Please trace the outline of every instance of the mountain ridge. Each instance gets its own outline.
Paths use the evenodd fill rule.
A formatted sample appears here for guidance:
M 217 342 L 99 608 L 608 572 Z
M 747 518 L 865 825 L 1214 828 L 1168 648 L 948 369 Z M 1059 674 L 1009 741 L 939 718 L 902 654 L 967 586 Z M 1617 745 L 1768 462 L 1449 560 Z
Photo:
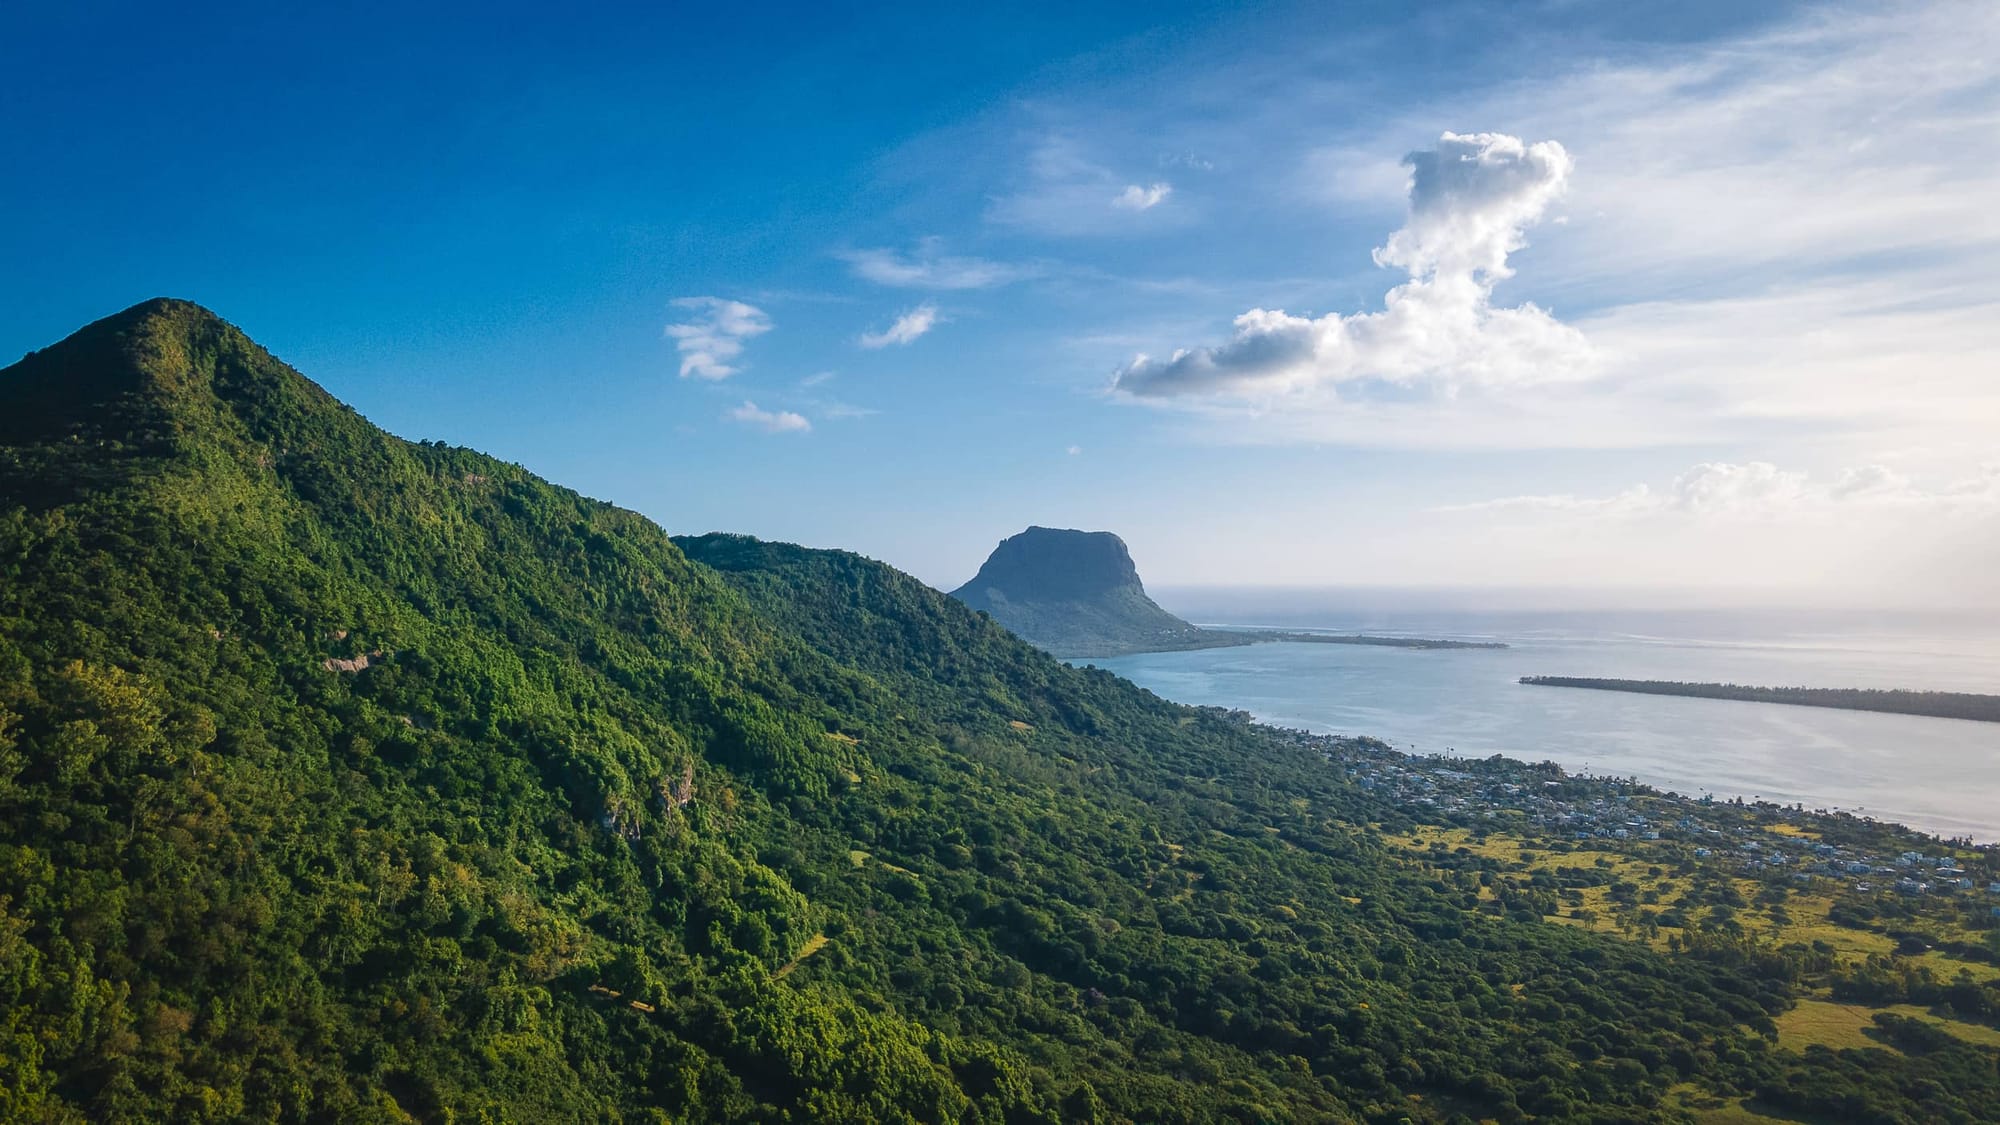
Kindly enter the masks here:
M 0 1120 L 771 1122 L 1449 1121 L 1466 1108 L 1511 1120 L 1667 1120 L 1676 1087 L 1785 1095 L 1837 1065 L 1768 1049 L 1762 1037 L 1793 988 L 1745 958 L 1698 961 L 1541 919 L 1547 890 L 1469 855 L 1414 858 L 1388 840 L 1418 822 L 1309 743 L 1161 699 L 1105 671 L 1067 666 L 914 578 L 860 556 L 724 535 L 674 539 L 648 520 L 479 453 L 387 435 L 206 311 L 169 302 L 0 370 L 0 447 Z M 1893 1080 L 1977 1104 L 1967 1075 L 1872 1052 L 1883 1104 L 1923 1117 Z

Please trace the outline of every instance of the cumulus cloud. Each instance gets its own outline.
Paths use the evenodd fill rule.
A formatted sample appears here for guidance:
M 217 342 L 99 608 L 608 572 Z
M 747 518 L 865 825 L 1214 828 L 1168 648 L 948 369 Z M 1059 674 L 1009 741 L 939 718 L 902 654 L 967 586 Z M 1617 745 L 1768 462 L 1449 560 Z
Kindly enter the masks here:
M 939 312 L 934 304 L 925 303 L 899 316 L 889 328 L 881 332 L 866 332 L 858 340 L 863 348 L 878 349 L 894 345 L 907 345 L 929 332 L 939 322 Z
M 808 419 L 798 413 L 789 411 L 770 411 L 760 408 L 753 402 L 745 400 L 742 404 L 728 411 L 725 416 L 729 420 L 771 433 L 807 432 L 812 429 Z
M 2000 466 L 1989 466 L 1976 475 L 1927 488 L 1884 466 L 1872 464 L 1843 469 L 1829 481 L 1817 481 L 1804 471 L 1786 470 L 1766 461 L 1700 463 L 1675 478 L 1668 489 L 1657 491 L 1642 483 L 1611 495 L 1591 497 L 1572 494 L 1522 495 L 1448 506 L 1443 511 L 1537 511 L 1629 516 L 1663 513 L 1679 513 L 1769 519 L 1777 516 L 1820 514 L 1863 507 L 1970 512 L 2000 508 Z
M 1258 307 L 1236 317 L 1234 337 L 1222 345 L 1179 350 L 1164 360 L 1140 355 L 1115 376 L 1118 390 L 1141 397 L 1270 395 L 1322 389 L 1353 396 L 1418 391 L 1450 396 L 1463 388 L 1522 385 L 1578 378 L 1590 370 L 1593 354 L 1582 334 L 1533 304 L 1497 308 L 1490 302 L 1494 285 L 1513 274 L 1507 260 L 1565 187 L 1573 162 L 1557 141 L 1526 143 L 1512 136 L 1490 133 L 1463 135 L 1446 132 L 1435 148 L 1409 153 L 1409 211 L 1406 223 L 1373 253 L 1376 264 L 1406 270 L 1409 280 L 1387 292 L 1381 312 L 1311 318 Z
M 887 248 L 868 248 L 842 252 L 839 256 L 847 262 L 855 276 L 882 286 L 941 290 L 963 290 L 995 287 L 1037 276 L 1044 271 L 1038 265 L 999 262 L 976 257 L 942 254 L 940 239 L 928 238 L 919 242 L 912 253 L 906 254 Z
M 672 305 L 690 314 L 686 320 L 666 325 L 665 335 L 675 341 L 675 346 L 681 355 L 679 376 L 713 380 L 726 379 L 740 369 L 731 363 L 742 353 L 745 341 L 769 331 L 773 325 L 763 310 L 742 302 L 709 296 L 677 298 Z
M 1121 193 L 1112 199 L 1112 206 L 1135 211 L 1146 211 L 1165 201 L 1173 192 L 1172 184 L 1165 182 L 1156 182 L 1144 187 L 1137 184 L 1127 185 Z

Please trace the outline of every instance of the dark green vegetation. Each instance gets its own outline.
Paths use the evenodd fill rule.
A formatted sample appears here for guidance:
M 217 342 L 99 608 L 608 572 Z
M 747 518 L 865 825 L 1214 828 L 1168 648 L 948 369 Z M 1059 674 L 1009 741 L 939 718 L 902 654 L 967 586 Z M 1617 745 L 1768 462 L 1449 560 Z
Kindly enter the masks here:
M 1124 541 L 1112 533 L 1031 527 L 1002 541 L 974 577 L 951 596 L 988 615 L 1032 644 L 1065 658 L 1105 657 L 1145 652 L 1179 651 L 1278 642 L 1366 645 L 1418 649 L 1506 648 L 1500 643 L 1260 630 L 1202 629 L 1168 613 L 1148 597 Z
M 1521 677 L 1522 684 L 1779 704 L 1894 713 L 2000 723 L 2000 696 L 1969 693 L 1867 689 L 1836 689 L 1793 687 L 1761 687 L 1730 684 L 1551 676 Z
M 1067 667 L 910 578 L 861 558 L 717 536 L 676 545 L 649 522 L 470 451 L 391 439 L 198 307 L 161 300 L 110 318 L 0 373 L 0 1121 L 355 1121 L 889 1121 L 1656 1120 L 1671 1088 L 1806 1096 L 1838 1067 L 1867 1070 L 1866 1120 L 1971 1120 L 2000 1101 L 1992 1051 L 1790 1055 L 1767 1038 L 1794 987 L 1760 957 L 1667 955 L 1545 920 L 1534 888 L 1486 903 L 1477 863 L 1449 871 L 1386 843 L 1370 822 L 1411 823 L 1312 751 L 1258 728 L 1162 701 L 1105 672 Z

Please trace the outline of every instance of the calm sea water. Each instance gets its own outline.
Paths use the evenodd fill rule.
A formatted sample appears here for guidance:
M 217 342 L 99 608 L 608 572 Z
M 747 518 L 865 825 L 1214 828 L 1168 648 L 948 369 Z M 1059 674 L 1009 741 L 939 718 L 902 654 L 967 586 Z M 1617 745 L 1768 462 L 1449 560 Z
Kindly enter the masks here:
M 1396 609 L 1241 612 L 1242 606 L 1192 606 L 1197 622 L 1506 641 L 1510 649 L 1425 651 L 1291 643 L 1093 660 L 1176 702 L 1246 709 L 1267 722 L 1327 732 L 1375 736 L 1405 750 L 1517 757 L 1620 776 L 1691 795 L 1739 796 L 1853 811 L 1951 836 L 2000 841 L 2000 724 L 1797 707 L 1519 685 L 1521 675 L 1575 675 L 1822 687 L 1867 687 L 2000 693 L 2000 622 L 1989 617 L 1757 612 L 1455 612 Z M 1237 608 L 1233 623 L 1215 613 Z

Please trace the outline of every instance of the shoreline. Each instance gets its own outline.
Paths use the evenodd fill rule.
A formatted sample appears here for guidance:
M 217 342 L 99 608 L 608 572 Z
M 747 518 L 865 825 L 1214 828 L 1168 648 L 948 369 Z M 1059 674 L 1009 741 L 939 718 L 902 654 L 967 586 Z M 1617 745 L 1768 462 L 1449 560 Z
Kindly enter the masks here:
M 1141 654 L 1097 664 L 1181 703 L 1249 710 L 1262 725 L 1374 738 L 1412 755 L 1502 756 L 1527 762 L 1550 760 L 1590 776 L 1629 776 L 1685 799 L 1758 800 L 1901 826 L 1935 838 L 2000 841 L 2000 812 L 1976 797 L 1996 774 L 1996 724 L 1940 723 L 1932 716 L 1880 709 L 1778 707 L 1741 711 L 1681 706 L 1669 697 L 1647 705 L 1642 694 L 1597 693 L 1597 700 L 1521 691 L 1516 679 L 1542 663 L 1537 645 L 1515 646 L 1516 654 L 1411 663 L 1389 657 L 1337 656 L 1342 650 L 1271 650 L 1271 656 Z M 1782 662 L 1766 672 L 1811 682 L 1811 667 Z M 1717 666 L 1715 680 L 1756 671 L 1745 659 Z M 1443 635 L 1481 637 L 1492 633 L 1453 631 Z
M 1452 750 L 1424 751 L 1412 743 L 1404 747 L 1375 736 L 1312 730 L 1261 719 L 1244 710 L 1196 705 L 1195 710 L 1220 713 L 1287 742 L 1354 747 L 1378 756 L 1387 755 L 1448 775 L 1469 770 L 1488 773 L 1497 771 L 1535 777 L 1544 784 L 1572 784 L 1603 787 L 1607 792 L 1639 797 L 1694 809 L 1721 807 L 1763 814 L 1787 823 L 1822 822 L 1833 827 L 1898 835 L 1916 843 L 2000 854 L 2000 831 L 1982 840 L 1976 832 L 1953 835 L 1897 820 L 1845 809 L 1807 807 L 1804 802 L 1781 803 L 1753 795 L 1710 793 L 1699 796 L 1647 782 L 1637 776 L 1594 772 L 1586 766 L 1575 770 L 1551 759 L 1535 762 L 1506 753 L 1472 757 Z

